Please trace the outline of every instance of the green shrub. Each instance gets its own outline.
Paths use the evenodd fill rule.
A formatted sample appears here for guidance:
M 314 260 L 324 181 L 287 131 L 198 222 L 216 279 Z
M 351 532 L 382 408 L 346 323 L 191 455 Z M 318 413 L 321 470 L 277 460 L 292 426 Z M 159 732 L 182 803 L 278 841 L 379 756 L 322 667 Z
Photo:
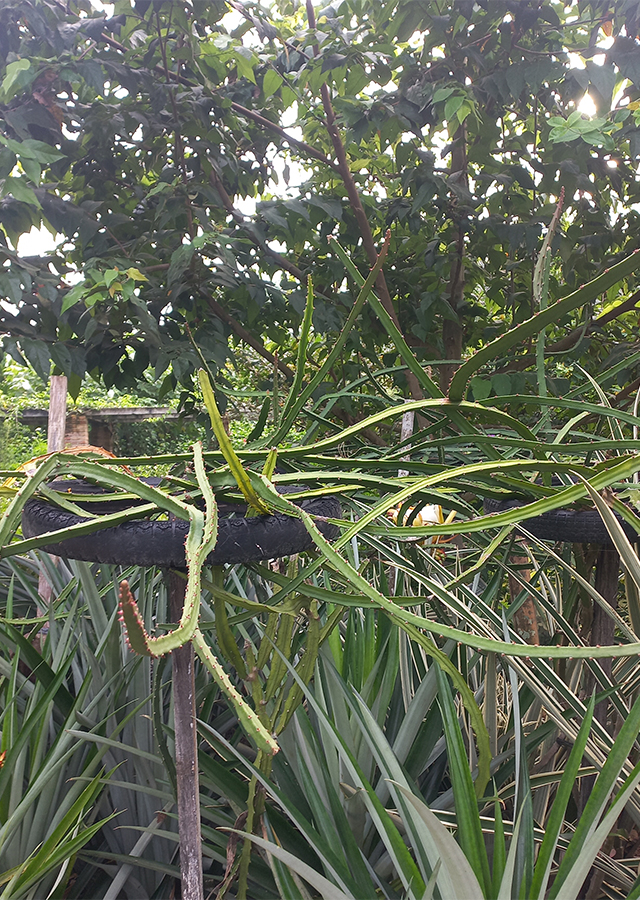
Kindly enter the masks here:
M 7 470 L 14 469 L 33 457 L 45 454 L 47 450 L 47 441 L 45 428 L 30 428 L 22 424 L 13 416 L 0 420 L 0 469 Z

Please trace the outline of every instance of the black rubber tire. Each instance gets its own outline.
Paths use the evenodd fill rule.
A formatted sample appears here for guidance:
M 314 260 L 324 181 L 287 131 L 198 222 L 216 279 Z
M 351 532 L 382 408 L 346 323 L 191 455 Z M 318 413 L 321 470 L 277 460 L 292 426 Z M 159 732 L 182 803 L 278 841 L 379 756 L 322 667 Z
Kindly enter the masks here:
M 85 535 L 46 545 L 40 548 L 59 557 L 120 565 L 158 566 L 184 568 L 186 563 L 184 546 L 189 527 L 188 522 L 180 519 L 155 521 L 140 519 Z M 207 559 L 207 565 L 246 563 L 283 557 L 304 551 L 315 545 L 300 519 L 277 513 L 246 518 L 242 506 L 220 503 L 217 546 Z M 33 498 L 26 503 L 22 513 L 22 530 L 25 538 L 39 537 L 53 531 L 84 523 L 86 519 L 43 500 Z M 294 502 L 311 515 L 338 519 L 342 514 L 340 502 L 336 496 L 327 496 Z M 68 481 L 50 484 L 54 489 L 66 490 L 71 487 L 73 493 L 100 494 L 104 489 L 86 482 Z M 87 508 L 98 514 L 117 511 L 133 505 L 129 500 L 87 504 Z M 327 522 L 316 521 L 318 528 L 328 540 L 338 537 L 339 529 Z M 158 484 L 161 479 L 143 479 L 152 484 Z M 289 487 L 280 491 L 285 493 L 301 488 Z M 75 505 L 82 505 L 74 495 Z
M 555 542 L 591 543 L 609 547 L 614 546 L 603 520 L 596 509 L 575 509 L 570 507 L 555 510 L 523 521 L 522 527 L 539 538 Z M 487 515 L 502 512 L 525 505 L 524 501 L 514 499 L 501 501 L 491 498 L 484 498 L 484 511 Z M 640 535 L 616 513 L 617 518 L 630 542 L 640 542 Z

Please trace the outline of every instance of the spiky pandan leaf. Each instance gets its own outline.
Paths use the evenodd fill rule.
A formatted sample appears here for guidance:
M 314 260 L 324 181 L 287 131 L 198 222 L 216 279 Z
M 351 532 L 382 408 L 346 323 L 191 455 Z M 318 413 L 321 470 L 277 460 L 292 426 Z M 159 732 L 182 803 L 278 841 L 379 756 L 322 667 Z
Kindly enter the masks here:
M 262 514 L 269 514 L 270 509 L 262 499 L 257 494 L 241 462 L 226 433 L 222 419 L 216 403 L 215 396 L 208 373 L 203 369 L 199 369 L 198 375 L 205 405 L 209 414 L 213 431 L 218 441 L 219 447 L 245 499 L 251 508 Z
M 155 656 L 150 647 L 150 637 L 144 628 L 144 624 L 137 604 L 130 589 L 128 581 L 124 580 L 119 585 L 119 619 L 124 627 L 128 643 L 131 649 L 140 655 Z
M 627 258 L 605 270 L 601 275 L 536 314 L 485 345 L 458 368 L 451 382 L 448 399 L 453 403 L 458 403 L 463 400 L 470 377 L 483 365 L 503 355 L 514 346 L 539 333 L 547 326 L 560 321 L 564 315 L 590 302 L 623 279 L 634 273 L 640 266 L 640 252 L 637 248 Z

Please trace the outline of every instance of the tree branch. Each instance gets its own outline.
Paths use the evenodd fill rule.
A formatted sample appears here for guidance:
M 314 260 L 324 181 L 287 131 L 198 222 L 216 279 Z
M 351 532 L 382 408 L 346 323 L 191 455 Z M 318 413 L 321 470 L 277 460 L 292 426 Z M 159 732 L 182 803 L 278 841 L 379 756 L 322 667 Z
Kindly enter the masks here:
M 241 115 L 251 119 L 258 124 L 277 134 L 291 145 L 296 147 L 301 150 L 306 154 L 335 170 L 340 171 L 338 165 L 315 148 L 308 144 L 293 137 L 287 133 L 285 129 L 257 113 L 241 105 L 232 100 L 231 107 L 233 110 Z
M 610 402 L 612 406 L 617 408 L 623 404 L 623 402 L 628 400 L 633 396 L 635 399 L 635 395 L 640 387 L 640 378 L 638 378 L 624 388 L 620 390 Z
M 586 327 L 582 326 L 575 328 L 559 340 L 548 346 L 546 353 L 560 353 L 568 350 L 575 346 L 581 337 L 591 333 L 596 328 L 602 327 L 637 306 L 640 301 L 640 290 L 634 293 L 626 300 L 599 317 L 591 320 Z M 510 372 L 523 370 L 535 362 L 536 357 L 534 353 L 528 353 L 501 369 L 496 371 L 496 374 L 506 374 Z
M 349 427 L 358 423 L 359 420 L 343 409 L 338 407 L 331 410 L 331 415 L 345 423 Z M 377 446 L 382 447 L 388 446 L 386 441 L 376 432 L 369 428 L 364 428 L 361 432 L 362 436 L 367 438 L 369 442 Z
M 462 355 L 463 331 L 459 315 L 459 311 L 464 299 L 465 274 L 464 263 L 465 245 L 464 241 L 465 231 L 462 218 L 459 217 L 457 227 L 456 254 L 451 263 L 449 285 L 449 304 L 456 315 L 455 319 L 446 317 L 443 322 L 443 343 L 445 359 L 460 359 Z M 455 175 L 458 182 L 465 190 L 469 189 L 466 144 L 466 129 L 463 122 L 457 129 L 452 142 L 451 157 L 450 179 L 453 180 Z M 442 366 L 440 370 L 440 388 L 446 395 L 451 380 L 458 365 L 449 363 Z M 455 196 L 453 202 L 453 216 L 455 216 Z
M 220 303 L 201 286 L 200 291 L 212 311 L 222 320 L 227 323 L 234 333 L 243 341 L 251 346 L 255 351 L 272 365 L 277 365 L 279 370 L 290 383 L 294 380 L 294 373 L 287 365 L 278 359 L 265 348 L 263 344 L 241 325 L 239 321 L 229 313 L 225 309 Z M 170 264 L 160 264 L 143 268 L 145 272 L 168 270 Z

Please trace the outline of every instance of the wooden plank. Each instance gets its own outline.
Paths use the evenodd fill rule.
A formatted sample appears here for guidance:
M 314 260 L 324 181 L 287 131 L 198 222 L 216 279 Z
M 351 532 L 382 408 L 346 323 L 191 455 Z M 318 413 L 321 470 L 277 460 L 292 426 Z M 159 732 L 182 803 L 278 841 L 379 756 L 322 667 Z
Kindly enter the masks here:
M 178 413 L 168 407 L 131 407 L 129 408 L 80 408 L 75 411 L 79 414 L 86 416 L 91 423 L 133 422 L 159 418 L 169 420 L 178 420 L 180 417 Z M 47 427 L 49 414 L 47 409 L 32 408 L 22 410 L 19 416 L 21 423 L 33 427 Z M 0 418 L 14 414 L 10 410 L 0 408 Z M 195 416 L 186 416 L 185 419 L 192 420 Z

